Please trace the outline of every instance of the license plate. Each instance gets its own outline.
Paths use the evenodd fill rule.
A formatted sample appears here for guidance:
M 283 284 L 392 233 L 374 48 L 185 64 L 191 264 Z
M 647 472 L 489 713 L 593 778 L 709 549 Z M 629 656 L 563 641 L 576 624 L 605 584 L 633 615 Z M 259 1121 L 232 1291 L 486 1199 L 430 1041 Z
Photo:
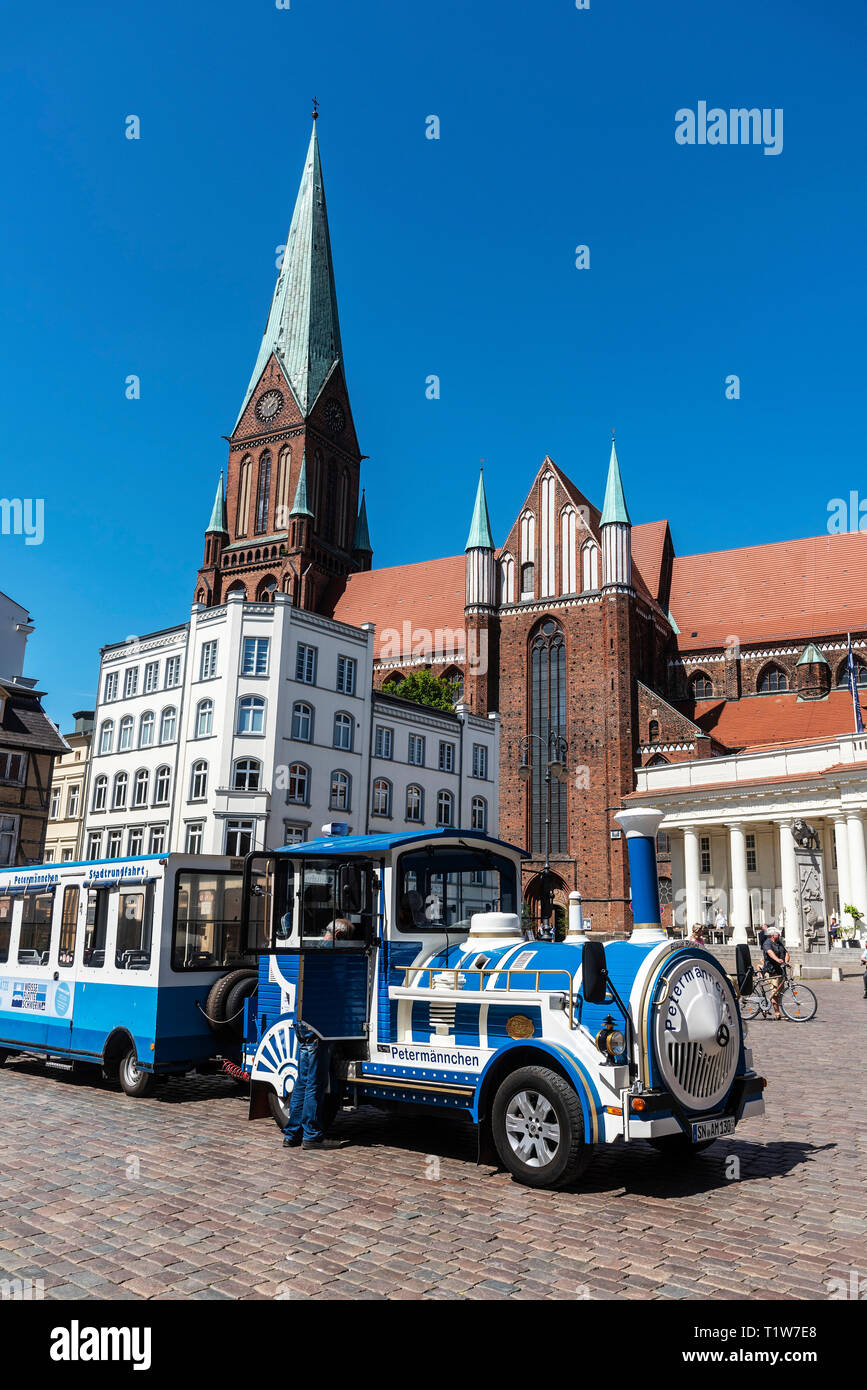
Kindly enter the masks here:
M 720 1117 L 694 1122 L 692 1126 L 692 1142 L 698 1142 L 734 1133 L 736 1126 L 735 1117 Z

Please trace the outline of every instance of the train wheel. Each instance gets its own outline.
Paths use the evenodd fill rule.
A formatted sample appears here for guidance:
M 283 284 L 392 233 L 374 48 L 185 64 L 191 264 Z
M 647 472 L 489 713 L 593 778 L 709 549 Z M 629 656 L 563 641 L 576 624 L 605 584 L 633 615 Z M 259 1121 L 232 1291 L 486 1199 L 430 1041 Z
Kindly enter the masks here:
M 492 1113 L 492 1133 L 497 1152 L 503 1164 L 514 1177 L 526 1185 L 537 1188 L 562 1186 L 579 1177 L 590 1161 L 592 1149 L 585 1141 L 582 1109 L 576 1091 L 561 1075 L 546 1068 L 529 1065 L 504 1078 L 495 1096 Z
M 153 1073 L 141 1070 L 138 1066 L 135 1050 L 131 1048 L 121 1059 L 119 1069 L 119 1081 L 124 1092 L 129 1096 L 138 1098 L 148 1095 L 154 1090 L 156 1079 Z

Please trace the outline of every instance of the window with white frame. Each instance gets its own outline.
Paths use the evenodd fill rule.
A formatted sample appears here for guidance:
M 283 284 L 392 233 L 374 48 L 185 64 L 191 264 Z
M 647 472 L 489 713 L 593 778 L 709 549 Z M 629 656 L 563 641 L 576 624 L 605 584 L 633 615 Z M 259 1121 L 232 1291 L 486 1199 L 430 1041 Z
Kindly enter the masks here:
M 205 800 L 207 793 L 208 769 L 208 763 L 203 760 L 198 760 L 193 763 L 191 770 L 190 789 L 189 799 L 192 801 Z
M 411 784 L 407 787 L 406 802 L 406 821 L 419 822 L 423 821 L 424 797 L 422 788 L 415 784 Z
M 286 801 L 290 803 L 303 804 L 309 804 L 310 769 L 302 763 L 297 762 L 290 765 L 288 773 Z
M 337 661 L 337 683 L 336 688 L 338 692 L 350 695 L 355 694 L 357 661 L 339 654 Z
M 756 837 L 755 833 L 748 833 L 745 838 L 746 846 L 746 863 L 747 871 L 753 873 L 757 872 L 757 860 Z
M 53 788 L 51 794 L 49 812 L 49 820 L 53 821 L 58 819 L 60 807 L 61 795 L 61 790 L 58 788 Z
M 116 700 L 118 696 L 118 673 L 114 671 L 106 673 L 104 683 L 104 701 L 108 702 Z
M 63 848 L 61 855 L 61 862 L 68 863 L 73 861 L 74 857 L 74 852 L 72 848 Z
M 100 754 L 107 754 L 112 751 L 114 732 L 114 720 L 107 720 L 102 723 L 100 734 L 99 750 Z
M 170 795 L 171 771 L 169 767 L 164 765 L 156 769 L 154 781 L 154 793 L 153 806 L 168 804 Z
M 424 766 L 425 760 L 425 740 L 424 736 L 410 734 L 408 737 L 408 762 L 413 765 L 420 766 Z
M 226 824 L 226 832 L 225 853 L 230 856 L 241 857 L 249 853 L 253 846 L 253 840 L 254 822 L 250 819 L 243 820 L 228 820 Z
M 334 770 L 331 775 L 329 803 L 329 809 L 334 810 L 347 811 L 351 810 L 351 776 L 343 770 Z
M 148 802 L 149 780 L 149 773 L 146 769 L 142 769 L 136 772 L 133 788 L 133 807 L 138 808 L 147 806 Z
M 129 698 L 136 695 L 138 689 L 139 671 L 138 666 L 127 668 L 124 674 L 124 697 Z
M 217 650 L 218 644 L 216 639 L 203 643 L 201 650 L 199 679 L 203 680 L 215 678 L 217 671 Z
M 352 751 L 353 742 L 354 720 L 350 715 L 344 712 L 338 712 L 334 717 L 333 740 L 333 747 L 343 750 Z
M 11 815 L 0 815 L 0 864 L 8 865 L 13 863 L 16 855 L 18 838 L 18 831 L 19 817 Z
M 195 730 L 194 737 L 201 738 L 208 736 L 212 733 L 214 701 L 209 698 L 198 702 L 196 709 Z
M 454 743 L 441 741 L 439 745 L 439 770 L 450 773 L 454 771 L 455 761 L 455 747 Z
M 264 730 L 265 700 L 259 697 L 251 696 L 245 696 L 239 701 L 238 712 L 237 733 L 242 734 L 262 734 Z
M 155 661 L 146 663 L 144 670 L 144 681 L 143 685 L 144 693 L 151 693 L 158 689 L 159 679 L 159 662 Z
M 711 862 L 710 839 L 707 835 L 700 837 L 700 871 L 702 875 L 710 876 L 711 872 Z
M 123 833 L 121 829 L 109 830 L 107 841 L 107 848 L 106 853 L 108 858 L 116 858 L 120 857 L 122 850 L 122 839 Z
M 150 831 L 149 846 L 149 852 L 152 854 L 160 854 L 164 852 L 166 848 L 167 832 L 167 827 L 164 825 L 152 827 Z
M 130 828 L 128 834 L 127 851 L 128 857 L 134 857 L 142 854 L 144 846 L 144 827 Z
M 168 689 L 176 687 L 180 684 L 181 672 L 181 661 L 180 656 L 174 656 L 166 659 L 165 672 L 164 688 Z
M 297 845 L 305 841 L 307 827 L 291 822 L 286 821 L 284 824 L 284 845 Z
M 75 819 L 79 813 L 81 786 L 80 784 L 74 784 L 69 787 L 67 797 L 67 819 Z
M 259 791 L 261 776 L 261 762 L 256 759 L 238 759 L 233 764 L 232 787 L 233 791 Z
M 447 790 L 442 790 L 438 792 L 437 801 L 437 825 L 441 827 L 451 826 L 453 823 L 453 816 L 454 798 L 452 793 Z
M 393 756 L 393 730 L 385 726 L 376 726 L 375 735 L 375 756 L 383 759 L 391 760 Z
M 101 775 L 95 778 L 92 808 L 93 812 L 104 811 L 106 807 L 108 780 L 107 775 Z
M 296 702 L 293 706 L 292 716 L 291 737 L 296 740 L 306 742 L 312 742 L 313 716 L 313 708 L 305 702 Z
M 245 637 L 243 641 L 241 673 L 246 676 L 263 676 L 268 674 L 269 646 L 269 639 L 265 637 Z
M 175 741 L 176 733 L 177 716 L 175 707 L 168 707 L 163 710 L 161 718 L 160 737 L 160 743 L 164 744 Z
M 391 817 L 392 811 L 392 783 L 384 778 L 378 778 L 373 781 L 372 796 L 372 815 Z
M 296 681 L 312 685 L 316 684 L 317 648 L 306 644 L 299 643 L 297 648 L 296 661 Z
M 26 755 L 18 753 L 0 753 L 0 782 L 18 784 L 23 783 L 25 779 Z
M 487 832 L 488 822 L 488 804 L 485 798 L 478 796 L 471 799 L 471 829 L 482 832 Z
M 115 775 L 113 786 L 112 805 L 112 810 L 125 809 L 127 802 L 128 780 L 128 774 L 123 771 Z
M 188 823 L 186 829 L 186 852 L 192 854 L 201 854 L 202 850 L 204 833 L 204 822 L 199 821 Z
M 131 750 L 133 744 L 133 732 L 134 722 L 132 716 L 126 716 L 120 721 L 119 730 L 118 752 Z
M 472 773 L 473 777 L 481 779 L 487 779 L 488 773 L 488 750 L 486 745 L 478 744 L 473 744 L 472 767 Z
M 155 721 L 155 714 L 151 711 L 146 711 L 141 717 L 139 727 L 139 747 L 143 748 L 152 746 L 154 741 Z
M 102 832 L 91 832 L 88 837 L 87 856 L 87 860 L 98 860 L 101 856 L 102 836 Z

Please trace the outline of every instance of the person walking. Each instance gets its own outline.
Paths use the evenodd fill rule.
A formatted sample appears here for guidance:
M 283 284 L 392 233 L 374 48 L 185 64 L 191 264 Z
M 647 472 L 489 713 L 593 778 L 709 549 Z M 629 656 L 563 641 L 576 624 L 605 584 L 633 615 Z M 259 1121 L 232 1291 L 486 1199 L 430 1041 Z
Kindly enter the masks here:
M 331 1047 L 312 1030 L 299 1021 L 294 1027 L 299 1050 L 299 1072 L 291 1095 L 289 1115 L 283 1131 L 283 1148 L 301 1147 L 303 1152 L 322 1152 L 345 1147 L 345 1142 L 326 1138 L 323 1129 L 323 1106 L 328 1080 Z
M 790 957 L 782 941 L 779 927 L 771 927 L 763 948 L 763 965 L 766 973 L 774 979 L 771 997 L 774 1020 L 779 1020 L 783 1017 L 779 1001 L 779 997 L 785 985 Z
M 721 939 L 724 941 L 727 934 L 727 919 L 725 914 L 721 907 L 717 911 L 715 918 L 714 925 L 716 932 L 720 934 Z

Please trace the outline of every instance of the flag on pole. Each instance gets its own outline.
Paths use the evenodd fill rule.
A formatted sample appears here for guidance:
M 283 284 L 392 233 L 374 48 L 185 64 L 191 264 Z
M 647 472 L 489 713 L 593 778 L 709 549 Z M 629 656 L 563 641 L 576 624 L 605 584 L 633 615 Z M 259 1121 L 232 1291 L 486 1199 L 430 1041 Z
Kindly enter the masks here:
M 848 634 L 848 648 L 847 663 L 848 683 L 852 698 L 856 733 L 865 733 L 865 728 L 862 716 L 858 692 L 858 668 L 855 661 L 852 647 L 851 634 Z

